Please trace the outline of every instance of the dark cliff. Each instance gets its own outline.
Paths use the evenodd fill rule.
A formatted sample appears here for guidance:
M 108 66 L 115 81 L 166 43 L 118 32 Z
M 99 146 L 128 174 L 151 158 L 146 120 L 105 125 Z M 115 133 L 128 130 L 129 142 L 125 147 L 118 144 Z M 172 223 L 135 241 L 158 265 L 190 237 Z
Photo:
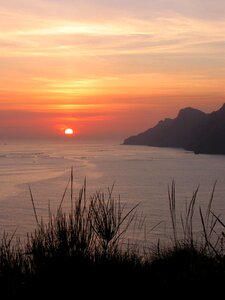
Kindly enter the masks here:
M 187 150 L 193 151 L 196 153 L 221 154 L 225 154 L 225 103 L 219 110 L 208 114 L 193 108 L 182 108 L 175 119 L 166 119 L 160 122 L 154 127 L 146 131 L 135 136 L 132 136 L 124 140 L 124 144 L 129 145 L 144 145 L 162 147 L 170 147 L 183 148 Z

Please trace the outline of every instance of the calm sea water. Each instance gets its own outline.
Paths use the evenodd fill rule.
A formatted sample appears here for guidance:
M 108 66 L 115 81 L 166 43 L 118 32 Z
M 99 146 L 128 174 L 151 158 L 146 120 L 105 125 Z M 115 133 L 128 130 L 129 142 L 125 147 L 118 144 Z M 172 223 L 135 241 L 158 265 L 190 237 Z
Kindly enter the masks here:
M 195 189 L 200 185 L 196 206 L 196 230 L 200 230 L 199 214 L 198 209 L 200 205 L 205 210 L 209 200 L 214 182 L 217 180 L 216 190 L 212 209 L 225 220 L 225 156 L 207 155 L 197 155 L 180 149 L 157 148 L 141 146 L 125 146 L 118 143 L 78 143 L 69 141 L 61 143 L 33 142 L 11 142 L 0 144 L 0 235 L 3 231 L 12 232 L 17 228 L 17 235 L 24 236 L 35 228 L 35 219 L 29 194 L 28 185 L 31 187 L 37 211 L 39 218 L 47 218 L 49 204 L 53 212 L 59 204 L 70 175 L 70 167 L 74 167 L 74 194 L 78 193 L 86 176 L 87 182 L 87 188 L 89 195 L 98 190 L 108 193 L 107 189 L 114 184 L 114 197 L 120 197 L 128 210 L 138 203 L 137 216 L 145 216 L 145 228 L 140 235 L 140 239 L 146 239 L 151 242 L 156 242 L 158 238 L 168 237 L 171 233 L 171 226 L 168 201 L 168 187 L 174 179 L 176 184 L 176 203 L 179 212 L 184 211 L 186 202 L 190 200 Z M 63 203 L 66 210 L 70 204 L 70 197 L 69 192 Z

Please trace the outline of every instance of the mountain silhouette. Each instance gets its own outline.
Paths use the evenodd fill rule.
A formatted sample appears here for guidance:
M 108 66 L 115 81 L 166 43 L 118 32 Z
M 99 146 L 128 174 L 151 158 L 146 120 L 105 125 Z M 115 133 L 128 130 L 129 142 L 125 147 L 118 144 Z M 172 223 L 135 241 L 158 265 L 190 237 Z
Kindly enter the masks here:
M 144 145 L 160 147 L 169 147 L 182 148 L 190 151 L 194 151 L 197 155 L 198 153 L 213 154 L 225 154 L 225 103 L 219 110 L 208 114 L 196 109 L 189 107 L 180 110 L 176 118 L 174 119 L 170 119 L 166 118 L 165 120 L 161 121 L 154 127 L 147 130 L 146 131 L 135 136 L 132 136 L 124 140 L 123 144 L 128 145 Z

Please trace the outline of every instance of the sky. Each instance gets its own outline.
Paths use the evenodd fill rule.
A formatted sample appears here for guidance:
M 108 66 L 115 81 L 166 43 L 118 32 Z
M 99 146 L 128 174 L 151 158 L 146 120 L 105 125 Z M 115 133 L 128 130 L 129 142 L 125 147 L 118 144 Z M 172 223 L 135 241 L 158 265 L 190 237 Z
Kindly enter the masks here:
M 225 100 L 225 0 L 70 0 L 12 0 L 8 1 L 0 0 L 0 140 L 8 138 L 62 138 L 66 128 L 74 128 L 74 139 L 115 139 L 122 140 L 128 136 L 141 132 L 155 125 L 158 121 L 167 117 L 175 118 L 180 108 L 190 106 L 209 112 L 219 109 Z

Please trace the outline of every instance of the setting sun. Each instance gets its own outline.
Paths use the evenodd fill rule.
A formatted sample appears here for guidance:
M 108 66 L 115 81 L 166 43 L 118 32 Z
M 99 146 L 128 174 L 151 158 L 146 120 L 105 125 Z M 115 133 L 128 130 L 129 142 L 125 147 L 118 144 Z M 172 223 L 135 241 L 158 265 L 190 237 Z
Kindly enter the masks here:
M 1 80 L 0 93 L 0 139 L 57 139 L 78 137 L 82 140 L 115 140 L 119 142 L 128 136 L 154 126 L 165 117 L 174 118 L 180 109 L 186 107 L 194 107 L 207 113 L 216 110 L 225 103 L 225 78 L 224 74 L 225 64 L 224 53 L 225 31 L 225 0 L 204 0 L 204 7 L 201 0 L 141 0 L 108 1 L 92 0 L 75 1 L 67 0 L 6 1 L 0 0 L 1 31 L 0 38 L 0 76 Z
M 65 135 L 72 135 L 74 133 L 73 129 L 69 128 L 68 128 L 64 131 Z

